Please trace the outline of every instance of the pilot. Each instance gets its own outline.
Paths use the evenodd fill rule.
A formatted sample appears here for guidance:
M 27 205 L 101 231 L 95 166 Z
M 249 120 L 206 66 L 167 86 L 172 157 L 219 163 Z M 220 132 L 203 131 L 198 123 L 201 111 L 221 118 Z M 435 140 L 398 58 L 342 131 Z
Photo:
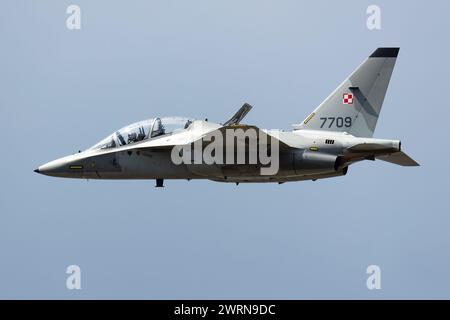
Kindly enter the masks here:
M 134 132 L 133 132 L 129 134 L 128 135 L 128 144 L 131 143 L 136 142 L 138 141 L 137 136 L 138 135 Z

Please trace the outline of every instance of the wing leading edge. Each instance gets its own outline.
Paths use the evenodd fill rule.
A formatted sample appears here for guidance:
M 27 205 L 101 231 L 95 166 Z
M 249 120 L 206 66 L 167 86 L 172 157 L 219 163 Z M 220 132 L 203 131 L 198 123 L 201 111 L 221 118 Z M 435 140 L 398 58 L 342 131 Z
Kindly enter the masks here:
M 242 120 L 252 108 L 252 107 L 250 104 L 246 103 L 244 103 L 242 107 L 234 114 L 232 118 L 227 121 L 222 125 L 226 126 L 235 125 L 239 124 Z

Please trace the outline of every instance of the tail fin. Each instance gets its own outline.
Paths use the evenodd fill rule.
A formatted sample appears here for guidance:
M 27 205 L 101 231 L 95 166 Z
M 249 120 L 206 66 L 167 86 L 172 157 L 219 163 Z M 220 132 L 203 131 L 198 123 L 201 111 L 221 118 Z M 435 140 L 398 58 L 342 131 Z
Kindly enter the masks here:
M 301 129 L 305 129 L 347 132 L 355 136 L 362 137 L 372 137 L 376 126 L 383 102 L 399 50 L 399 48 L 378 48 L 328 97 L 296 128 Z

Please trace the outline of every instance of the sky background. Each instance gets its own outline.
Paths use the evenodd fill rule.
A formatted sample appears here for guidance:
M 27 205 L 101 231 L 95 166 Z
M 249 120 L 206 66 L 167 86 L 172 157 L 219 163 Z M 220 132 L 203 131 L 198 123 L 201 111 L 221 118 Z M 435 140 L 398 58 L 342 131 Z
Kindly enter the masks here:
M 2 131 L 0 185 L 0 298 L 61 298 L 218 299 L 401 298 L 450 298 L 450 263 L 449 156 L 450 115 L 448 98 L 450 1 L 219 1 L 41 1 L 5 0 L 0 5 L 0 115 Z M 406 168 L 379 161 L 353 165 L 346 176 L 328 180 L 279 184 L 226 184 L 207 181 L 165 181 L 166 188 L 154 189 L 154 181 L 92 181 L 51 178 L 33 173 L 34 168 L 53 159 L 85 149 L 124 125 L 150 117 L 180 115 L 220 122 L 229 118 L 245 101 L 255 106 L 245 121 L 262 127 L 290 129 L 290 125 L 301 121 L 378 46 L 397 46 L 401 48 L 375 134 L 377 138 L 402 139 L 403 149 L 423 166 L 416 168 Z M 82 290 L 66 290 L 66 267 L 73 264 L 82 267 Z M 366 8 L 372 3 L 381 7 L 382 30 L 368 31 Z M 81 30 L 66 29 L 66 7 L 72 3 L 81 7 Z M 373 263 L 381 267 L 381 290 L 366 289 L 366 268 Z

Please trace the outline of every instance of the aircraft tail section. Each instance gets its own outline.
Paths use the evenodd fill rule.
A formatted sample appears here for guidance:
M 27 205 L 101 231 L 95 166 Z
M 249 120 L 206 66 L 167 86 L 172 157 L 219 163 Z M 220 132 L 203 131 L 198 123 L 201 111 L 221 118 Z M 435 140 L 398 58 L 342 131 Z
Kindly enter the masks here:
M 372 137 L 374 132 L 385 96 L 398 54 L 400 48 L 378 48 L 347 78 L 336 88 L 334 92 L 323 101 L 301 124 L 296 126 L 299 129 L 323 130 L 330 131 L 347 132 L 358 137 Z

